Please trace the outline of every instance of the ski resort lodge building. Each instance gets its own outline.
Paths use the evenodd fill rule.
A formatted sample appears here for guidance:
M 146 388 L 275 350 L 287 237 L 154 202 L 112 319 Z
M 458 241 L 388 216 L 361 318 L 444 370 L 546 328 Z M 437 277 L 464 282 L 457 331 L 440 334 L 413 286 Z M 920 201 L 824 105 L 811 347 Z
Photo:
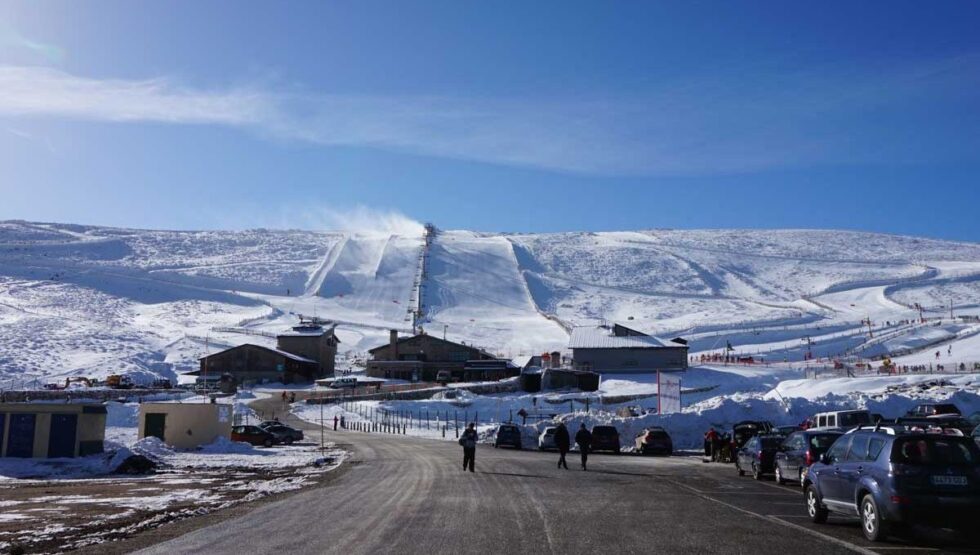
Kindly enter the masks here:
M 367 363 L 367 373 L 369 377 L 418 381 L 436 381 L 439 371 L 449 371 L 450 381 L 473 381 L 496 380 L 517 376 L 520 370 L 508 361 L 496 358 L 491 354 L 475 347 L 438 338 L 424 333 L 399 339 L 397 330 L 391 330 L 389 343 L 369 350 L 372 359 Z
M 277 347 L 273 348 L 252 344 L 244 344 L 201 358 L 199 370 L 188 375 L 202 375 L 206 373 L 213 376 L 230 375 L 236 384 L 247 382 L 261 383 L 265 382 L 302 383 L 334 376 L 335 358 L 339 341 L 335 334 L 335 327 L 325 328 L 319 322 L 302 322 L 291 331 L 277 336 Z
M 572 330 L 569 346 L 573 353 L 573 367 L 577 370 L 584 370 L 599 373 L 651 373 L 659 371 L 682 371 L 687 369 L 688 347 L 685 341 L 679 338 L 666 340 L 637 331 L 618 324 L 610 326 L 577 327 Z

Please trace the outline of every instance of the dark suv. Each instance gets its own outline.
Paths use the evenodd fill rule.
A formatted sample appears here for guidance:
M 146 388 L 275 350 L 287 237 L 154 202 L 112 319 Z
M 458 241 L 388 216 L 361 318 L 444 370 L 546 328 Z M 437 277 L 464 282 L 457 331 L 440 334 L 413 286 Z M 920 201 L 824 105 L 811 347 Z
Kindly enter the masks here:
M 735 463 L 739 476 L 743 476 L 746 471 L 750 471 L 756 480 L 761 480 L 764 475 L 773 473 L 775 455 L 786 436 L 767 434 L 760 434 L 749 439 L 737 453 Z
M 519 450 L 522 449 L 522 436 L 520 428 L 518 426 L 511 424 L 503 424 L 498 427 L 494 443 L 494 447 L 509 446 Z
M 620 453 L 620 437 L 618 431 L 614 426 L 604 425 L 596 425 L 591 429 L 592 437 L 591 451 L 595 452 L 600 451 L 609 451 L 618 454 Z
M 980 448 L 970 439 L 955 432 L 937 433 L 914 432 L 902 426 L 883 428 L 863 428 L 842 435 L 810 470 L 804 481 L 804 495 L 806 508 L 811 519 L 818 523 L 825 522 L 830 512 L 860 517 L 863 533 L 869 541 L 882 541 L 897 524 L 937 524 L 947 527 L 975 526 L 976 515 L 980 513 Z
M 835 431 L 810 430 L 808 431 L 797 431 L 788 436 L 781 446 L 775 456 L 775 480 L 780 484 L 790 481 L 795 481 L 801 485 L 810 466 L 841 436 L 843 432 Z

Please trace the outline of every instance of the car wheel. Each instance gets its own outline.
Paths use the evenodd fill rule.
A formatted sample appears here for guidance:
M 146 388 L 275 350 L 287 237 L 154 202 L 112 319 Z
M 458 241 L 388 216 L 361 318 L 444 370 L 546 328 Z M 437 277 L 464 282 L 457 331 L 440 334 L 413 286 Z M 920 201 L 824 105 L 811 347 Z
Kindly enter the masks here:
M 735 466 L 739 476 L 744 476 L 745 473 L 741 468 L 737 460 L 736 459 Z
M 268 438 L 264 440 L 263 445 L 266 447 L 271 447 L 273 444 L 273 440 Z
M 752 464 L 752 477 L 756 480 L 761 481 L 763 477 L 761 471 L 756 464 Z
M 882 521 L 881 515 L 872 495 L 868 494 L 861 500 L 860 515 L 862 527 L 862 531 L 867 540 L 874 542 L 883 541 L 887 536 L 887 527 Z
M 808 515 L 813 523 L 825 523 L 828 517 L 828 510 L 822 507 L 819 494 L 814 486 L 811 485 L 807 487 L 805 494 L 805 502 Z
M 292 437 L 287 437 L 286 439 L 285 437 L 284 443 L 287 445 L 291 445 L 293 442 L 294 441 Z
M 777 463 L 775 470 L 775 480 L 777 484 L 782 485 L 786 483 L 786 482 L 782 476 L 782 474 L 780 468 Z

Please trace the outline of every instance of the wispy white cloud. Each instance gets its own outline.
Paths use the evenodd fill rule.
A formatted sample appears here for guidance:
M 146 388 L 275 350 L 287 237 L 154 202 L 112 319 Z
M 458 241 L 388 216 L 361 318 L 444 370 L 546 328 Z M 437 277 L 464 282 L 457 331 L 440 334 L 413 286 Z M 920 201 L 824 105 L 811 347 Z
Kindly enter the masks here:
M 665 85 L 641 97 L 488 99 L 451 96 L 361 96 L 281 92 L 267 86 L 237 87 L 210 90 L 190 87 L 165 78 L 138 80 L 85 78 L 49 68 L 0 66 L 0 117 L 55 117 L 114 122 L 142 122 L 234 126 L 281 139 L 304 141 L 322 145 L 370 147 L 440 157 L 576 173 L 641 175 L 700 174 L 872 161 L 914 156 L 917 144 L 905 112 L 911 101 L 919 111 L 958 95 L 976 101 L 978 76 L 976 56 L 884 69 L 812 68 L 806 71 L 740 68 Z M 977 142 L 977 131 L 954 129 L 948 140 L 963 151 Z M 881 141 L 881 119 L 886 130 L 908 132 L 903 140 Z M 868 110 L 876 111 L 872 119 L 856 125 Z
M 9 47 L 17 50 L 29 52 L 40 57 L 44 60 L 51 63 L 60 63 L 64 61 L 65 57 L 65 51 L 56 45 L 28 38 L 8 27 L 0 24 L 0 47 Z

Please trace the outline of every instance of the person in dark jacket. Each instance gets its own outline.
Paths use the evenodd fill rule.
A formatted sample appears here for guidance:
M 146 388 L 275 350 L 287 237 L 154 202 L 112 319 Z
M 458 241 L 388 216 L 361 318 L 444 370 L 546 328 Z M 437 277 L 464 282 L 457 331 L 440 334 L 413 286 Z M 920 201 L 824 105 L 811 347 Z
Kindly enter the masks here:
M 584 421 L 580 426 L 580 428 L 575 437 L 575 441 L 579 446 L 581 457 L 581 464 L 583 471 L 587 470 L 587 462 L 588 454 L 591 448 L 592 439 L 592 435 L 586 427 Z
M 466 429 L 461 436 L 458 443 L 463 447 L 464 456 L 463 461 L 463 467 L 464 473 L 468 468 L 470 472 L 475 472 L 475 457 L 476 443 L 478 438 L 474 423 L 469 423 Z
M 559 423 L 556 430 L 554 439 L 556 447 L 559 451 L 560 457 L 558 463 L 558 468 L 563 468 L 568 469 L 566 459 L 566 455 L 570 448 L 570 435 L 564 423 Z

